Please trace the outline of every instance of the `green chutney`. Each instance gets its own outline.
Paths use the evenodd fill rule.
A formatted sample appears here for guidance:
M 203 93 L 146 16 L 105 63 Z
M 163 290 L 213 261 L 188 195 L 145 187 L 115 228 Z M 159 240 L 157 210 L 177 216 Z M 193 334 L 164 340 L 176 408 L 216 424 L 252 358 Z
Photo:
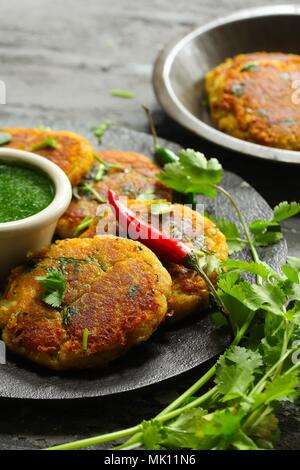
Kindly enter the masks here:
M 38 213 L 49 205 L 54 198 L 54 186 L 50 178 L 43 172 L 31 166 L 27 166 L 16 163 L 11 163 L 0 161 L 0 223 L 15 221 L 24 219 Z

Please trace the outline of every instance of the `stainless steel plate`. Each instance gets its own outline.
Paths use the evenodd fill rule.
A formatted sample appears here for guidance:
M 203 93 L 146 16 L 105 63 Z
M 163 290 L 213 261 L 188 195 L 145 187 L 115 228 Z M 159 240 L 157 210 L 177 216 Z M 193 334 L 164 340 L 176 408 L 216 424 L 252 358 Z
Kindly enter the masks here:
M 154 87 L 158 100 L 167 113 L 178 122 L 195 133 L 215 143 L 241 153 L 265 159 L 289 163 L 300 164 L 300 152 L 272 148 L 244 141 L 230 136 L 214 128 L 207 110 L 206 106 L 202 104 L 204 75 L 208 71 L 228 58 L 240 53 L 246 53 L 258 51 L 300 53 L 299 31 L 300 27 L 300 5 L 289 5 L 248 9 L 215 21 L 197 29 L 178 41 L 166 47 L 160 54 L 155 63 L 153 79 Z

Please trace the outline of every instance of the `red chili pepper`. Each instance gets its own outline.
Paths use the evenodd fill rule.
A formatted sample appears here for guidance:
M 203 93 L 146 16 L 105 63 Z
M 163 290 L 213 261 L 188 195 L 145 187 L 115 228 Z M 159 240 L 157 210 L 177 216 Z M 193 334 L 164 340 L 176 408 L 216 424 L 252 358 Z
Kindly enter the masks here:
M 143 244 L 147 246 L 158 256 L 167 261 L 183 265 L 192 269 L 204 279 L 210 292 L 221 311 L 225 316 L 229 323 L 231 321 L 227 310 L 211 281 L 201 266 L 198 257 L 191 248 L 179 240 L 167 237 L 163 232 L 136 217 L 135 213 L 122 203 L 118 195 L 113 190 L 109 189 L 108 194 L 108 201 L 115 211 L 116 218 L 121 228 L 126 228 L 129 232 L 131 228 L 137 237 Z
M 164 233 L 140 219 L 127 207 L 121 202 L 118 195 L 113 190 L 109 189 L 108 194 L 108 200 L 110 204 L 114 209 L 116 214 L 116 218 L 120 226 L 129 230 L 133 230 L 137 234 L 138 240 L 150 248 L 154 252 L 165 260 L 173 263 L 186 265 L 188 256 L 192 254 L 192 250 L 184 243 L 176 239 L 167 237 Z

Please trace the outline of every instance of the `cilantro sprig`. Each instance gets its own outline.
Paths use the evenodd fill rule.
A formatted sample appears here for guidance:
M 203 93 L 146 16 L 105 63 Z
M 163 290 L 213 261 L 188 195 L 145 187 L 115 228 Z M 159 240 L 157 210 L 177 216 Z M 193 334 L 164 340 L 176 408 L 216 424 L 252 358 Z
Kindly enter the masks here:
M 110 120 L 106 120 L 100 124 L 96 126 L 91 129 L 99 144 L 103 143 L 102 142 L 103 137 L 106 131 L 111 127 L 112 123 L 112 121 Z
M 49 148 L 56 149 L 60 147 L 60 145 L 59 143 L 54 137 L 50 136 L 48 137 L 39 143 L 38 143 L 34 145 L 29 149 L 32 151 L 36 151 L 45 148 Z
M 178 162 L 166 165 L 158 178 L 168 186 L 182 193 L 202 194 L 209 197 L 215 197 L 217 193 L 223 194 L 230 202 L 239 219 L 240 227 L 223 219 L 215 220 L 227 237 L 231 254 L 248 245 L 254 261 L 230 259 L 221 263 L 215 261 L 213 254 L 206 254 L 202 259 L 201 267 L 219 272 L 215 291 L 229 314 L 234 336 L 230 346 L 212 367 L 189 388 L 152 419 L 123 430 L 61 445 L 54 449 L 75 449 L 100 444 L 111 441 L 129 439 L 119 445 L 116 449 L 134 449 L 142 446 L 146 449 L 179 449 L 256 450 L 273 448 L 278 434 L 278 421 L 275 414 L 279 403 L 286 400 L 292 401 L 299 395 L 300 371 L 299 351 L 300 337 L 300 259 L 290 256 L 279 272 L 260 260 L 255 246 L 265 243 L 273 243 L 281 238 L 280 222 L 299 213 L 300 204 L 283 202 L 276 207 L 270 220 L 257 220 L 248 225 L 237 204 L 229 193 L 221 186 L 222 168 L 216 159 L 207 160 L 201 153 L 190 150 L 180 152 Z M 249 280 L 245 273 L 256 276 L 256 283 Z M 204 391 L 200 390 L 209 383 L 210 387 Z M 228 326 L 223 320 L 223 328 Z
M 38 276 L 35 278 L 43 289 L 43 291 L 41 294 L 41 299 L 50 306 L 54 308 L 59 308 L 63 301 L 64 295 L 67 285 L 65 278 L 61 270 L 53 267 L 48 267 L 48 273 L 44 276 Z

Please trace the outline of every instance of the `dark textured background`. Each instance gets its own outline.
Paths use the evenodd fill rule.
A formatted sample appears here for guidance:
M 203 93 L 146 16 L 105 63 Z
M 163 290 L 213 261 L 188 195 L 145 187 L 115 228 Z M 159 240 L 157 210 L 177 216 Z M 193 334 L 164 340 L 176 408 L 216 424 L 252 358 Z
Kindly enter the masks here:
M 247 5 L 241 0 L 125 0 L 11 0 L 1 3 L 0 51 L 1 61 L 0 79 L 5 81 L 7 86 L 7 104 L 0 107 L 1 121 L 18 120 L 26 125 L 26 119 L 33 119 L 42 124 L 58 119 L 67 122 L 74 119 L 93 125 L 105 118 L 137 130 L 146 130 L 146 122 L 138 106 L 142 101 L 152 109 L 161 135 L 182 145 L 198 148 L 221 159 L 225 167 L 241 175 L 263 194 L 271 205 L 283 199 L 300 199 L 299 180 L 300 168 L 271 164 L 239 157 L 196 138 L 169 120 L 156 104 L 151 85 L 152 64 L 158 52 L 165 43 L 210 20 L 241 8 L 267 4 L 260 0 L 248 0 Z M 0 400 L 0 449 L 38 448 L 68 440 L 114 430 L 137 423 L 143 418 L 149 418 L 187 387 L 201 373 L 200 369 L 164 385 L 108 399 L 97 399 L 67 402 L 40 402 Z M 296 405 L 287 405 L 280 414 L 282 434 L 279 448 L 300 450 L 300 410 Z M 285 224 L 285 231 L 291 255 L 300 255 L 300 220 L 296 219 Z M 137 100 L 124 100 L 110 97 L 110 88 L 120 88 L 135 91 Z M 281 4 L 280 0 L 274 0 L 268 4 Z

